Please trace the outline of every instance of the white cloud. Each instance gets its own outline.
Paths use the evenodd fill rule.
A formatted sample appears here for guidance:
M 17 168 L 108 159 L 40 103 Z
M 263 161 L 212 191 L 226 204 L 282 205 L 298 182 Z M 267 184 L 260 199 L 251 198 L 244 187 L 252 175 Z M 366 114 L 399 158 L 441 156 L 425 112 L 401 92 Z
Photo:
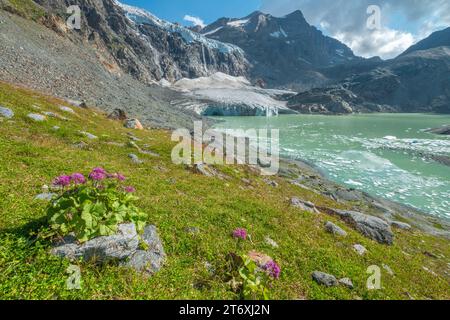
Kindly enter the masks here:
M 203 28 L 206 26 L 206 25 L 202 19 L 201 18 L 189 15 L 185 15 L 183 19 L 186 21 L 190 22 L 195 26 L 199 26 Z
M 346 44 L 358 55 L 368 58 L 374 56 L 379 56 L 385 59 L 394 58 L 403 52 L 416 42 L 414 36 L 410 33 L 400 31 L 387 28 L 371 31 L 366 34 L 354 34 L 339 32 L 333 35 L 338 40 Z
M 299 9 L 303 12 L 308 22 L 318 27 L 328 35 L 338 39 L 347 45 L 358 55 L 367 57 L 377 55 L 383 58 L 391 58 L 399 54 L 411 44 L 428 36 L 432 32 L 443 29 L 450 25 L 450 0 L 442 0 L 425 1 L 421 0 L 360 0 L 356 1 L 342 0 L 262 0 L 262 11 L 278 16 L 281 16 Z M 378 5 L 381 9 L 381 29 L 373 31 L 367 28 L 367 9 L 369 5 Z M 400 22 L 394 19 L 401 19 Z

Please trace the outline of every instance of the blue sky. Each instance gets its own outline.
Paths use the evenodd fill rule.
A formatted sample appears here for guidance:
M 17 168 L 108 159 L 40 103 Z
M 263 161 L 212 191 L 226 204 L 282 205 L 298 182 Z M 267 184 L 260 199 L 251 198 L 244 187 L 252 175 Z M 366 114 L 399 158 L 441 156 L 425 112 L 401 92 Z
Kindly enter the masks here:
M 358 55 L 366 57 L 377 56 L 387 59 L 395 57 L 416 42 L 428 36 L 430 33 L 450 26 L 450 0 L 444 0 L 118 0 L 124 3 L 146 9 L 162 19 L 187 25 L 192 25 L 192 21 L 198 24 L 209 24 L 222 17 L 240 18 L 258 10 L 277 16 L 281 16 L 299 9 L 303 12 L 308 22 L 322 30 L 325 34 L 335 38 L 346 44 Z M 372 5 L 377 5 L 381 12 L 381 27 L 374 30 L 367 29 L 367 8 Z M 186 19 L 186 15 L 192 17 Z
M 121 0 L 121 2 L 146 9 L 162 19 L 173 22 L 178 22 L 185 25 L 191 25 L 191 23 L 183 20 L 186 15 L 197 17 L 200 17 L 207 25 L 222 17 L 242 17 L 259 9 L 261 5 L 261 0 Z

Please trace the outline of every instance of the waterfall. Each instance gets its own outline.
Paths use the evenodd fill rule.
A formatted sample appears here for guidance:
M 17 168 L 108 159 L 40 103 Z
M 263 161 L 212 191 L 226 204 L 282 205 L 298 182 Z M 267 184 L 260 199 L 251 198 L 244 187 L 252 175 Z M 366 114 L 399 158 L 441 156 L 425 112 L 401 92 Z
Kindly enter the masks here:
M 208 75 L 208 70 L 206 62 L 206 57 L 205 52 L 204 45 L 202 42 L 202 55 L 204 71 L 205 71 L 206 75 Z

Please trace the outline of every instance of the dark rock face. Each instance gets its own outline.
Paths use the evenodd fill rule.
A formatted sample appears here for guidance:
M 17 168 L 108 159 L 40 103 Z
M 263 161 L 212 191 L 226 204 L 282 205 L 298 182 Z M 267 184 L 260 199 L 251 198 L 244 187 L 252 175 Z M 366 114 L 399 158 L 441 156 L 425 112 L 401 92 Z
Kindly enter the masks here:
M 248 64 L 241 50 L 216 43 L 209 43 L 200 35 L 186 28 L 163 21 L 143 10 L 123 5 L 113 0 L 81 0 L 76 3 L 80 6 L 82 13 L 82 28 L 76 35 L 71 36 L 73 41 L 87 41 L 98 49 L 99 55 L 103 56 L 104 62 L 113 69 L 117 67 L 141 81 L 148 83 L 165 79 L 172 81 L 185 77 L 189 78 L 209 75 L 216 72 L 222 72 L 237 76 L 246 74 Z M 49 17 L 45 21 L 46 25 L 57 30 L 57 19 L 62 20 L 66 9 L 73 2 L 68 0 L 37 0 L 36 2 L 45 8 L 49 13 Z
M 252 66 L 250 74 L 254 82 L 263 83 L 271 87 L 309 88 L 323 83 L 328 80 L 319 72 L 320 68 L 362 59 L 355 56 L 349 48 L 337 40 L 327 37 L 314 27 L 309 25 L 300 11 L 296 11 L 286 16 L 279 18 L 260 12 L 255 12 L 245 18 L 239 19 L 222 18 L 203 29 L 201 33 L 210 38 L 237 45 L 244 50 Z

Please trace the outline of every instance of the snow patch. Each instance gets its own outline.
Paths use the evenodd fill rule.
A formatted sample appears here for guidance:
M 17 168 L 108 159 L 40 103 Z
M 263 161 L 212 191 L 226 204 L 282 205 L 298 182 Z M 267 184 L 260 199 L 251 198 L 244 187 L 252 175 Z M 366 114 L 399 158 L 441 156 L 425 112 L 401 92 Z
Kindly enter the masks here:
M 274 32 L 269 35 L 275 38 L 279 38 L 283 37 L 286 38 L 288 37 L 287 33 L 283 30 L 280 26 L 279 31 Z
M 249 22 L 249 19 L 244 19 L 246 20 L 236 20 L 228 22 L 227 25 L 233 27 L 241 27 Z
M 204 33 L 203 32 L 203 36 L 206 36 L 214 34 L 220 30 L 224 28 L 222 27 L 223 26 L 219 27 L 211 31 Z

